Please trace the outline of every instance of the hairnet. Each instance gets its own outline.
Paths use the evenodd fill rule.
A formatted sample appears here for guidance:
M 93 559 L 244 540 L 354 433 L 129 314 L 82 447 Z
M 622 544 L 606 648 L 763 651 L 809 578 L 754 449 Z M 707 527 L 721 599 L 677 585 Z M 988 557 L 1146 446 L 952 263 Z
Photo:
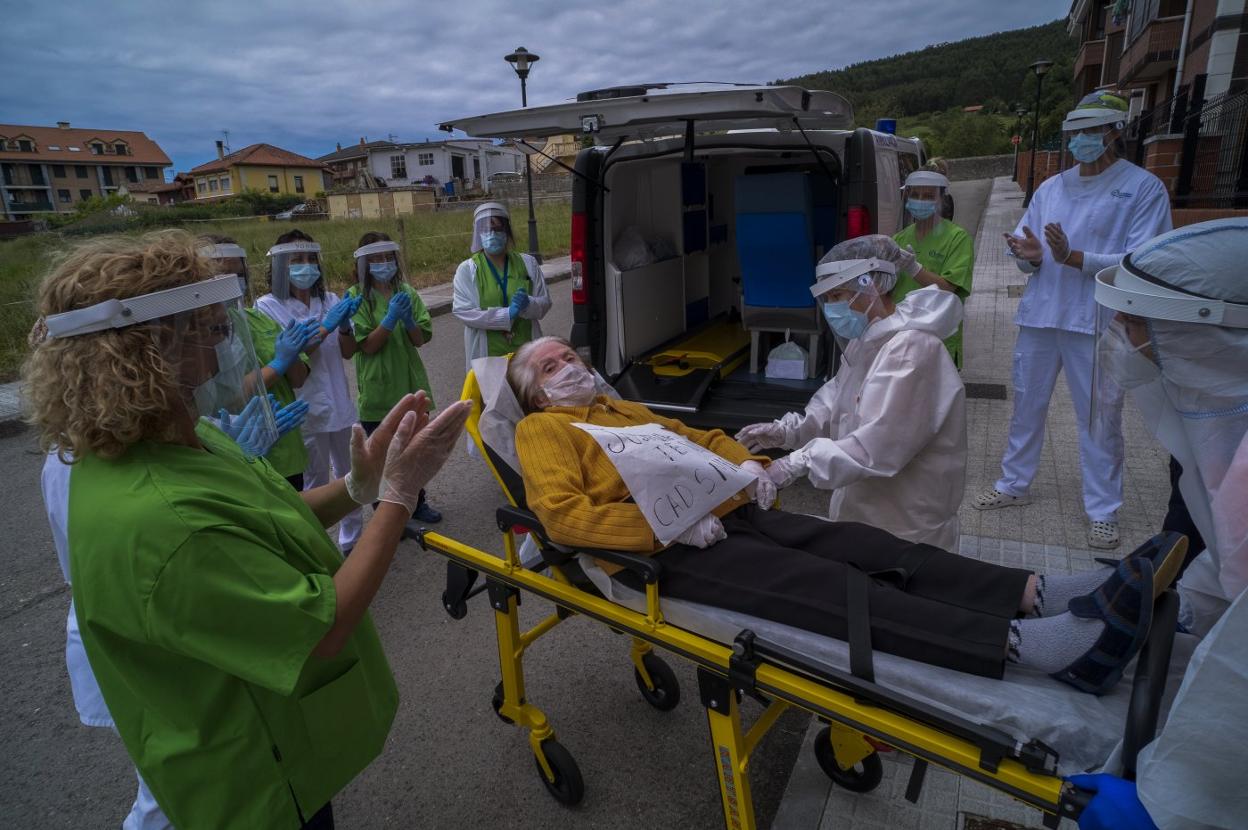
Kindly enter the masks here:
M 869 272 L 880 292 L 889 292 L 896 285 L 897 279 L 896 269 L 900 258 L 900 250 L 895 242 L 890 236 L 882 234 L 871 234 L 843 241 L 834 246 L 820 261 L 819 265 L 846 260 L 859 260 L 876 259 L 893 265 L 893 271 L 882 269 Z
M 470 251 L 475 253 L 483 248 L 481 239 L 482 233 L 489 229 L 489 219 L 493 217 L 500 217 L 505 221 L 506 233 L 511 237 L 509 210 L 502 202 L 485 202 L 478 206 L 474 212 L 473 233 Z

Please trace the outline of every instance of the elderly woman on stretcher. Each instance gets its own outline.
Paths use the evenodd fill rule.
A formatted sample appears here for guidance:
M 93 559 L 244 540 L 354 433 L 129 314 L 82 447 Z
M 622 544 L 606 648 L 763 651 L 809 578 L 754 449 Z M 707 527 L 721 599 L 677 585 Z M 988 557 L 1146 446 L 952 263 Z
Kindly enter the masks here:
M 847 638 L 847 589 L 854 569 L 866 572 L 872 648 L 902 657 L 992 678 L 1002 678 L 1006 662 L 1038 669 L 1093 695 L 1107 692 L 1145 641 L 1154 598 L 1168 587 L 1185 552 L 1185 537 L 1167 533 L 1154 538 L 1113 567 L 1076 575 L 1042 575 L 961 556 L 930 545 L 911 543 L 878 528 L 771 509 L 776 490 L 763 471 L 771 460 L 754 454 L 719 430 L 701 431 L 655 414 L 643 405 L 603 395 L 602 385 L 565 339 L 545 336 L 522 346 L 510 362 L 508 380 L 527 415 L 517 426 L 516 442 L 528 503 L 553 543 L 574 547 L 605 548 L 654 556 L 663 566 L 659 595 L 723 608 L 843 640 Z M 626 587 L 645 591 L 639 577 L 608 562 L 598 564 Z

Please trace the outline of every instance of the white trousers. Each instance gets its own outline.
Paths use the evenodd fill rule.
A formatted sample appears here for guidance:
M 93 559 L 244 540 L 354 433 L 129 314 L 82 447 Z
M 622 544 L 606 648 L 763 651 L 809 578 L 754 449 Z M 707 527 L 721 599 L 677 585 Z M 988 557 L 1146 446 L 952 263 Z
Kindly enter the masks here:
M 138 780 L 138 791 L 130 812 L 122 824 L 122 830 L 172 830 L 173 826 L 160 808 L 150 790 L 136 768 L 136 776 Z
M 304 475 L 304 490 L 330 483 L 337 478 L 345 476 L 350 469 L 350 445 L 351 427 L 337 432 L 303 433 L 303 440 L 309 456 L 309 463 Z M 343 518 L 339 525 L 339 547 L 344 550 L 354 547 L 360 535 L 363 523 L 362 509 L 356 509 Z
M 1056 329 L 1020 326 L 1014 352 L 1013 374 L 1014 404 L 1007 445 L 1002 461 L 1002 476 L 995 486 L 998 491 L 1013 496 L 1025 496 L 1036 474 L 1042 450 L 1047 412 L 1059 370 L 1064 372 L 1077 419 L 1084 508 L 1091 521 L 1115 521 L 1122 502 L 1123 441 L 1121 431 L 1121 397 L 1117 402 L 1115 411 L 1107 413 L 1102 425 L 1108 427 L 1105 435 L 1093 436 L 1090 429 L 1090 410 L 1092 395 L 1092 371 L 1096 339 L 1093 335 Z

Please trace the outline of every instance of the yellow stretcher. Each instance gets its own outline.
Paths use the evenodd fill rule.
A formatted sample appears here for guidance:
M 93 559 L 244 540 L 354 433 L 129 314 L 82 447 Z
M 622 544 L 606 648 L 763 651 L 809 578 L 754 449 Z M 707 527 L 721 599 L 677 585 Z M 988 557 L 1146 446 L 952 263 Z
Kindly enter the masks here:
M 1046 813 L 1045 824 L 1055 828 L 1060 818 L 1077 818 L 1088 796 L 1064 783 L 1057 773 L 1057 754 L 1037 740 L 1023 745 L 1003 732 L 948 714 L 875 684 L 870 678 L 818 663 L 743 630 L 731 647 L 666 623 L 660 601 L 661 563 L 657 559 L 609 550 L 579 551 L 633 570 L 646 584 L 646 606 L 643 614 L 604 599 L 582 575 L 573 553 L 546 542 L 538 519 L 526 509 L 522 480 L 482 439 L 479 427 L 482 399 L 475 375 L 468 373 L 461 397 L 476 402 L 467 428 L 482 457 L 502 487 L 508 503 L 497 510 L 496 521 L 504 539 L 501 558 L 426 529 L 418 537 L 419 544 L 448 558 L 448 580 L 442 603 L 453 619 L 465 616 L 469 598 L 486 592 L 494 614 L 502 680 L 494 691 L 493 708 L 500 719 L 526 729 L 541 780 L 553 797 L 570 806 L 580 802 L 585 786 L 574 758 L 558 741 L 546 716 L 526 695 L 523 661 L 527 648 L 574 613 L 589 617 L 631 637 L 630 656 L 641 695 L 658 710 L 671 710 L 681 697 L 675 674 L 655 652 L 655 646 L 696 664 L 701 703 L 706 709 L 726 828 L 746 830 L 756 827 L 749 776 L 749 758 L 763 736 L 789 706 L 806 710 L 828 724 L 816 741 L 815 752 L 822 770 L 838 785 L 857 792 L 871 791 L 883 777 L 877 745 L 911 754 L 915 759 L 906 798 L 917 801 L 929 763 L 982 782 Z M 1159 600 L 1150 637 L 1136 669 L 1123 751 L 1128 776 L 1133 772 L 1135 752 L 1155 734 L 1177 615 L 1177 597 L 1169 590 Z M 522 590 L 553 602 L 556 611 L 525 632 L 520 629 L 518 607 Z M 537 542 L 546 574 L 522 565 L 517 537 L 527 530 Z M 763 701 L 766 710 L 747 731 L 740 714 L 742 693 Z

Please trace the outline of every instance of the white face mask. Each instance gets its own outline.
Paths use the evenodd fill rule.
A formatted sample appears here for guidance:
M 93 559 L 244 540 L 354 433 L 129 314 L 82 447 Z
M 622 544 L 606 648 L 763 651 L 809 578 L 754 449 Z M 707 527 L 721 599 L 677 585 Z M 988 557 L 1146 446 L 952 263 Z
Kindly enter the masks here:
M 550 406 L 586 406 L 592 403 L 598 393 L 596 378 L 581 364 L 569 363 L 549 378 L 541 387 L 547 398 Z
M 1142 352 L 1147 344 L 1139 346 L 1132 343 L 1127 336 L 1123 325 L 1118 321 L 1114 321 L 1103 333 L 1098 344 L 1098 360 L 1102 361 L 1109 376 L 1123 389 L 1131 389 L 1156 380 L 1160 377 L 1160 368 Z
M 217 372 L 211 377 L 193 390 L 193 397 L 198 414 L 215 418 L 221 409 L 228 409 L 238 401 L 242 393 L 244 383 L 245 361 L 246 353 L 242 342 L 236 333 L 217 343 L 214 347 L 218 364 Z

